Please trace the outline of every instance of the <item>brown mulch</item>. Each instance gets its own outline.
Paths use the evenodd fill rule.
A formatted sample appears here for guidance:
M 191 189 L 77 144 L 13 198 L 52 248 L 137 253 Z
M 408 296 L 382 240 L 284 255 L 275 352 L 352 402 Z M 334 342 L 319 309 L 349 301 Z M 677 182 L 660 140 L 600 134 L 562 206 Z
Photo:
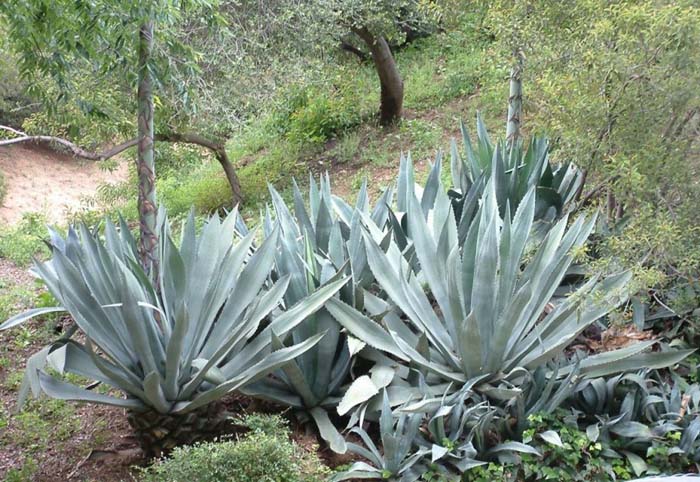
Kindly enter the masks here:
M 631 324 L 621 326 L 613 325 L 602 331 L 592 327 L 582 333 L 572 345 L 567 350 L 567 352 L 572 352 L 576 350 L 582 350 L 591 354 L 613 351 L 641 341 L 653 340 L 657 335 L 651 330 L 641 331 Z

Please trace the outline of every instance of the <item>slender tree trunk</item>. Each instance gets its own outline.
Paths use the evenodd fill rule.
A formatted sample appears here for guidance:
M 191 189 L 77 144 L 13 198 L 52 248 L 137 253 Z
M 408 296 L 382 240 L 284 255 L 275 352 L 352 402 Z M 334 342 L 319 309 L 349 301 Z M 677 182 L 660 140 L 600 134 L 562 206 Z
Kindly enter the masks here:
M 365 27 L 361 29 L 354 29 L 354 31 L 367 45 L 372 55 L 372 57 L 380 82 L 381 90 L 380 113 L 380 121 L 381 125 L 389 125 L 401 119 L 402 115 L 404 88 L 404 84 L 392 53 L 388 44 L 385 38 L 381 36 L 374 37 Z
M 516 60 L 511 70 L 510 79 L 510 87 L 509 92 L 506 137 L 507 144 L 511 146 L 515 144 L 520 136 L 520 132 L 522 113 L 522 57 L 516 53 Z
M 156 230 L 156 221 L 157 213 L 155 189 L 154 134 L 154 109 L 152 85 L 152 78 L 150 67 L 154 30 L 152 22 L 147 22 L 140 26 L 139 37 L 139 52 L 138 107 L 138 141 L 137 166 L 139 186 L 138 206 L 140 230 L 139 253 L 143 267 L 148 272 L 157 273 L 156 249 L 158 241 Z

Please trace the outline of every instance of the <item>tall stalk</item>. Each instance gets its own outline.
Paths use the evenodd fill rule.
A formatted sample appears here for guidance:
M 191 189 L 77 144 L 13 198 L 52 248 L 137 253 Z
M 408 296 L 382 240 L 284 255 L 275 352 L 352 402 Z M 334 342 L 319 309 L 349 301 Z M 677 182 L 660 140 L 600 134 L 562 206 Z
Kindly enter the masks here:
M 156 219 L 157 213 L 155 187 L 154 142 L 154 122 L 153 81 L 150 66 L 153 44 L 153 21 L 147 21 L 141 25 L 139 32 L 139 44 L 138 115 L 138 150 L 137 165 L 139 185 L 138 206 L 140 231 L 139 252 L 142 265 L 147 272 L 157 273 L 156 247 L 158 240 L 156 230 Z
M 512 146 L 520 136 L 520 132 L 522 115 L 522 80 L 523 56 L 521 52 L 515 51 L 515 61 L 511 69 L 507 121 L 506 135 L 507 145 Z

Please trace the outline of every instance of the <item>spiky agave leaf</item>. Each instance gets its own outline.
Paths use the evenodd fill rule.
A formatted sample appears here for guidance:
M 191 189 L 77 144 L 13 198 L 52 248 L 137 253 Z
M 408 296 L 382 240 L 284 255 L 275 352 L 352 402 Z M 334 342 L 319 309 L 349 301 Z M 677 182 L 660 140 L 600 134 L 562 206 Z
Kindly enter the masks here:
M 333 281 L 272 318 L 264 329 L 261 324 L 279 305 L 289 283 L 288 276 L 267 285 L 280 233 L 274 230 L 252 255 L 253 232 L 233 245 L 233 235 L 238 216 L 236 211 L 222 220 L 216 215 L 206 222 L 200 234 L 196 235 L 193 214 L 185 222 L 179 246 L 174 241 L 165 215 L 161 211 L 159 257 L 161 261 L 156 284 L 138 265 L 135 244 L 124 222 L 119 229 L 107 220 L 103 240 L 84 225 L 70 230 L 66 240 L 54 237 L 52 259 L 34 267 L 51 292 L 74 319 L 86 341 L 61 341 L 51 347 L 50 361 L 60 372 L 78 374 L 101 382 L 124 393 L 125 398 L 95 393 L 54 378 L 41 370 L 29 374 L 32 384 L 54 398 L 111 404 L 139 412 L 153 411 L 162 414 L 179 415 L 194 411 L 272 372 L 313 347 L 324 335 L 318 334 L 289 347 L 273 348 L 274 337 L 283 337 L 321 307 L 348 280 L 344 277 Z M 13 325 L 13 321 L 4 323 L 3 328 Z

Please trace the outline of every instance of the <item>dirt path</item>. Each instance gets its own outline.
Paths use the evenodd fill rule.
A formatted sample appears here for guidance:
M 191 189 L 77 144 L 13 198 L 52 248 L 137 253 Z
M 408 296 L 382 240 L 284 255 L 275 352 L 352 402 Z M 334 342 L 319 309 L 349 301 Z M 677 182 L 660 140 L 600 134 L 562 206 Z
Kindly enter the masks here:
M 59 224 L 65 220 L 66 212 L 77 209 L 84 197 L 94 194 L 97 187 L 106 182 L 117 182 L 127 177 L 127 165 L 122 161 L 115 172 L 102 171 L 96 163 L 82 161 L 67 155 L 61 154 L 45 148 L 31 145 L 13 145 L 0 148 L 0 171 L 4 172 L 7 192 L 0 208 L 0 223 L 16 223 L 24 212 L 41 212 L 46 214 L 49 222 Z

